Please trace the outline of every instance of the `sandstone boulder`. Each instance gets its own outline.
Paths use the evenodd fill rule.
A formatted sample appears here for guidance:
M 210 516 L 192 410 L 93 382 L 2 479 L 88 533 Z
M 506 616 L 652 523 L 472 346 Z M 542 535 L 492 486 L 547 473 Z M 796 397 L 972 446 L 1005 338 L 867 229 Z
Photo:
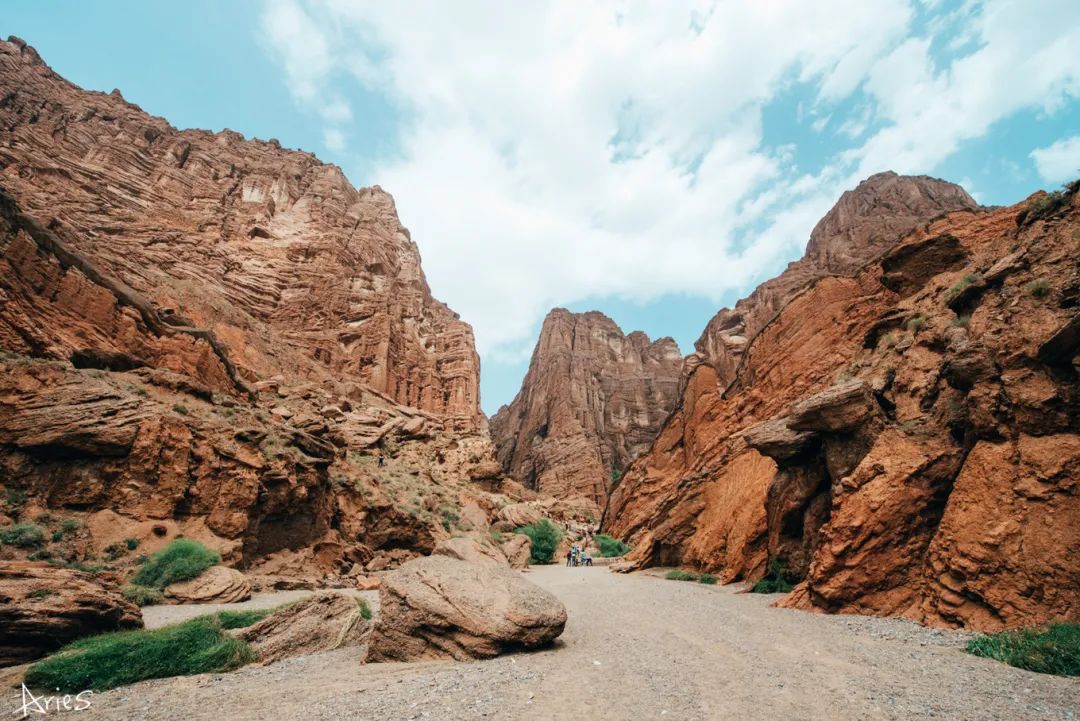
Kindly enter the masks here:
M 195 579 L 167 586 L 164 592 L 166 597 L 183 604 L 215 603 L 233 603 L 247 600 L 251 595 L 251 585 L 243 574 L 235 569 L 220 565 L 211 567 Z
M 470 537 L 461 536 L 440 541 L 434 549 L 433 554 L 453 558 L 471 563 L 507 565 L 507 559 L 499 548 L 490 543 L 486 543 Z
M 515 503 L 503 507 L 496 515 L 495 523 L 501 527 L 510 529 L 517 528 L 537 522 L 543 517 L 541 510 L 531 503 Z
M 2 562 L 0 566 L 0 667 L 24 663 L 43 656 L 80 637 L 116 630 L 142 627 L 141 613 L 137 607 L 123 599 L 115 585 L 104 581 L 88 573 L 37 562 Z
M 380 594 L 380 619 L 371 637 L 368 661 L 400 661 L 441 658 L 465 659 L 491 657 L 512 649 L 538 647 L 550 642 L 561 634 L 567 619 L 565 607 L 558 599 L 509 568 L 491 563 L 470 563 L 443 556 L 431 556 L 411 561 L 384 576 Z
M 333 592 L 320 592 L 308 598 L 288 606 L 257 623 L 240 631 L 237 635 L 250 644 L 261 663 L 268 664 L 291 657 L 328 651 L 347 646 L 356 646 L 365 643 L 371 631 L 371 623 L 363 617 L 359 599 L 348 594 Z
M 513 533 L 515 534 L 505 534 L 502 542 L 500 546 L 502 552 L 505 556 L 511 568 L 518 569 L 522 569 L 527 568 L 530 562 L 532 542 L 527 535 Z

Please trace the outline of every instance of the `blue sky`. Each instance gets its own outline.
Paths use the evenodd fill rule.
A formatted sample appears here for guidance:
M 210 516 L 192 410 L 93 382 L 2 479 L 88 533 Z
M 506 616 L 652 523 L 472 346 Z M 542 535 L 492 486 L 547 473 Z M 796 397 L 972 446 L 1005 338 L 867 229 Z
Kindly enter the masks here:
M 432 290 L 474 326 L 483 363 L 482 404 L 489 413 L 514 397 L 544 315 L 552 306 L 603 310 L 628 330 L 673 336 L 686 353 L 710 317 L 802 253 L 810 228 L 844 189 L 880 170 L 931 174 L 961 183 L 983 204 L 1007 204 L 1080 174 L 1080 4 L 1058 0 L 981 2 L 910 0 L 721 3 L 693 0 L 663 3 L 358 3 L 341 0 L 197 0 L 176 6 L 132 1 L 10 0 L 0 20 L 0 34 L 24 37 L 61 74 L 85 88 L 122 91 L 127 99 L 181 127 L 227 128 L 309 151 L 342 167 L 355 185 L 380 184 L 396 197 L 400 216 L 419 245 Z

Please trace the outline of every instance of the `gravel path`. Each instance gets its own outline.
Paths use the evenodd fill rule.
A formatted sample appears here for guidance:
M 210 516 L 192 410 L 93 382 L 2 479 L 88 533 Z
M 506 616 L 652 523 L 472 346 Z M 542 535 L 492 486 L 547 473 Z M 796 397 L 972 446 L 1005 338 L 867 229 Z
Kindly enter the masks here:
M 669 581 L 648 575 L 619 576 L 602 568 L 570 569 L 556 566 L 532 570 L 528 576 L 560 597 L 567 605 L 570 619 L 564 634 L 553 648 L 474 663 L 441 662 L 360 665 L 356 650 L 348 649 L 225 674 L 146 682 L 94 696 L 92 709 L 77 715 L 81 719 L 209 721 L 319 720 L 478 719 L 571 719 L 578 721 L 638 719 L 839 719 L 1076 720 L 1080 713 L 1080 681 L 1029 673 L 963 653 L 964 634 L 925 629 L 904 621 L 848 616 L 826 616 L 768 607 L 771 597 L 735 593 L 735 588 Z

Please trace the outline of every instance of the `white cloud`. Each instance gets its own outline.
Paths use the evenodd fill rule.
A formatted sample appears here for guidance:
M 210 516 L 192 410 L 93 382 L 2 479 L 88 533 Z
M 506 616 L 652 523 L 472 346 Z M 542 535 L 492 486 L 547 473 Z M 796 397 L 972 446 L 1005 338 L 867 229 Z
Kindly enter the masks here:
M 1034 160 L 1038 173 L 1043 180 L 1049 183 L 1057 183 L 1070 181 L 1080 176 L 1080 135 L 1060 140 L 1047 147 L 1035 149 L 1030 153 L 1030 157 Z
M 340 151 L 344 149 L 346 144 L 344 133 L 335 128 L 326 128 L 323 133 L 323 141 L 325 146 L 332 151 Z
M 675 291 L 714 297 L 746 286 L 801 250 L 811 228 L 844 188 L 876 171 L 929 172 L 964 141 L 982 135 L 994 122 L 1024 107 L 1051 111 L 1078 90 L 1069 49 L 1080 46 L 1079 23 L 1059 22 L 1077 13 L 1065 2 L 997 4 L 962 15 L 975 50 L 937 68 L 930 40 L 911 36 L 913 9 L 906 0 L 773 2 L 547 3 L 355 3 L 344 0 L 275 1 L 263 13 L 269 44 L 282 61 L 286 81 L 299 102 L 314 98 L 328 123 L 345 126 L 352 112 L 338 116 L 325 109 L 348 95 L 340 75 L 384 95 L 403 115 L 395 154 L 357 180 L 380 184 L 395 195 L 400 215 L 421 247 L 425 269 L 435 293 L 474 325 L 481 353 L 515 357 L 539 318 L 552 306 L 602 294 L 644 299 Z M 813 176 L 800 171 L 790 150 L 763 144 L 763 109 L 795 82 L 817 86 L 817 101 L 806 111 L 845 152 Z

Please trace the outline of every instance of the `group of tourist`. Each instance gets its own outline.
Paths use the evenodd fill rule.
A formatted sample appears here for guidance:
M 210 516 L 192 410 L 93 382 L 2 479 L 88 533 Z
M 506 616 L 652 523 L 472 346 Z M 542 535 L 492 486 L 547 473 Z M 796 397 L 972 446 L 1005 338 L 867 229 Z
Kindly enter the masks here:
M 584 546 L 579 546 L 575 542 L 567 552 L 567 567 L 588 566 L 593 566 L 593 559 Z

